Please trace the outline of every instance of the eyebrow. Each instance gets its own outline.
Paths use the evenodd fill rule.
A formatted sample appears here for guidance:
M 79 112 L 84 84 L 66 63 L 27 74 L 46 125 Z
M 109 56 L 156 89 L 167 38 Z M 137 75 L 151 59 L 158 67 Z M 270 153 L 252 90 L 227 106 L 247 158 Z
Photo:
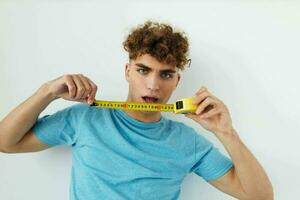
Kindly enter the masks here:
M 137 63 L 134 65 L 137 65 L 139 67 L 144 68 L 142 69 L 153 70 L 151 68 L 141 63 Z M 164 70 L 160 70 L 160 72 L 177 73 L 176 72 L 176 71 L 172 69 L 168 69 Z

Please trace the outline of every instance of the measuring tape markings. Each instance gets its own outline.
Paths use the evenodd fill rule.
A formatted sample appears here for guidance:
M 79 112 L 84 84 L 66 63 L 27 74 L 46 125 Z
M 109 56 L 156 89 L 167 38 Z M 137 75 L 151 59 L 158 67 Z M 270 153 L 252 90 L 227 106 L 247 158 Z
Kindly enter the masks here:
M 104 108 L 120 109 L 129 110 L 153 111 L 173 112 L 177 114 L 183 113 L 182 114 L 194 112 L 196 110 L 197 106 L 197 105 L 192 104 L 192 98 L 186 98 L 177 101 L 173 104 L 160 104 L 152 103 L 132 102 L 111 101 L 98 101 L 100 100 L 94 101 L 94 103 L 90 105 L 93 106 Z

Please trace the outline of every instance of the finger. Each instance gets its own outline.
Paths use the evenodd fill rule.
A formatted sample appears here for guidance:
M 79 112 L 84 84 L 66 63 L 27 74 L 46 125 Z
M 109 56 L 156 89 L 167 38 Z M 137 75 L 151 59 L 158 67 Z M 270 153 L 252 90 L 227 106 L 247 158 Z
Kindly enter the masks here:
M 89 82 L 86 77 L 81 74 L 80 73 L 79 77 L 81 80 L 85 88 L 85 91 L 82 97 L 80 98 L 84 99 L 88 99 L 87 98 L 90 93 L 92 89 L 92 88 Z
M 200 104 L 203 100 L 209 96 L 209 93 L 205 91 L 202 92 L 202 93 L 195 96 L 194 97 L 192 101 L 192 103 L 196 105 Z
M 185 114 L 185 116 L 191 119 L 196 119 L 197 117 L 197 115 L 189 113 L 190 114 Z
M 208 106 L 210 105 L 215 106 L 216 106 L 216 102 L 209 97 L 208 97 L 200 104 L 199 105 L 195 113 L 198 115 Z
M 206 95 L 209 96 L 210 96 L 214 98 L 215 99 L 219 99 L 211 93 L 205 86 L 203 86 L 195 93 L 195 97 L 202 95 L 204 93 L 208 94 Z
M 70 98 L 74 98 L 76 93 L 76 86 L 72 78 L 72 76 L 68 75 L 66 75 L 65 77 L 64 75 L 65 83 L 66 84 L 68 88 L 69 96 Z
M 84 85 L 81 80 L 78 76 L 79 75 L 73 75 L 73 79 L 76 85 L 77 91 L 76 89 L 76 94 L 75 99 L 77 100 L 81 99 L 85 91 Z
M 92 90 L 89 96 L 89 101 L 93 101 L 92 102 L 96 99 L 95 98 L 97 91 L 98 88 L 96 84 L 87 77 L 86 77 L 89 82 L 90 82 L 92 89 Z
M 88 97 L 84 97 L 86 98 L 82 98 L 76 101 L 78 101 L 83 103 L 87 103 L 88 99 Z
M 206 113 L 201 114 L 200 117 L 201 118 L 209 118 L 215 115 L 220 113 L 221 111 L 215 108 L 216 109 L 212 109 Z
M 203 86 L 196 92 L 196 94 L 200 94 L 203 90 L 204 91 L 208 89 L 204 86 Z

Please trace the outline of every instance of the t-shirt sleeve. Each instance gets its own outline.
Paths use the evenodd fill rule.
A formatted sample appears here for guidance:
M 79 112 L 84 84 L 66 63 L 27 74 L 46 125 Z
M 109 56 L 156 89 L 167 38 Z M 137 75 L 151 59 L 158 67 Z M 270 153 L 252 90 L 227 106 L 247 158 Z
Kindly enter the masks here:
M 61 145 L 75 145 L 78 135 L 78 127 L 80 124 L 81 117 L 86 106 L 82 104 L 76 104 L 63 109 L 58 111 L 53 114 L 44 116 L 38 118 L 36 122 L 33 126 L 32 129 L 37 138 L 43 143 L 50 146 Z
M 211 180 L 217 179 L 222 176 L 232 167 L 233 167 L 233 162 L 226 156 L 219 151 L 212 143 L 202 136 L 198 134 L 195 134 L 195 163 L 197 163 L 193 166 L 192 171 L 196 174 L 204 178 L 206 181 Z

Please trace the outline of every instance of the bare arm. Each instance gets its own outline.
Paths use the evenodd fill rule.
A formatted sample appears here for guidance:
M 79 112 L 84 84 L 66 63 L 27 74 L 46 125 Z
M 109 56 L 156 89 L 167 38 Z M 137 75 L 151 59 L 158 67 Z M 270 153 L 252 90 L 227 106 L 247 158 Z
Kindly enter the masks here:
M 23 102 L 9 113 L 0 123 L 0 144 L 1 150 L 5 152 L 9 152 L 8 148 L 14 148 L 15 145 L 19 143 L 26 133 L 29 131 L 36 121 L 36 120 L 39 115 L 48 105 L 54 99 L 50 92 L 48 85 L 44 85 L 36 91 L 33 95 Z M 40 145 L 47 149 L 47 146 Z
M 218 139 L 221 141 L 228 152 L 235 166 L 227 173 L 222 177 L 216 180 L 210 181 L 208 182 L 222 191 L 233 196 L 237 197 L 242 200 L 254 199 L 259 200 L 273 200 L 273 190 L 272 185 L 264 169 L 263 168 L 254 156 L 241 140 L 234 129 L 232 131 L 225 134 L 218 135 Z
M 240 139 L 232 124 L 231 116 L 227 107 L 221 100 L 208 91 L 206 87 L 201 87 L 196 94 L 194 98 L 194 104 L 198 105 L 196 112 L 193 114 L 186 115 L 201 125 L 206 129 L 214 133 L 217 138 L 221 141 L 232 159 L 234 166 L 232 169 L 223 176 L 216 180 L 210 181 L 210 184 L 227 193 L 243 200 L 273 200 L 274 197 L 272 185 L 264 169 L 258 161 L 246 146 Z
M 67 100 L 92 103 L 95 97 L 97 87 L 92 81 L 80 74 L 78 75 L 65 75 L 44 84 L 31 96 L 10 112 L 0 123 L 0 151 L 8 153 L 29 152 L 42 150 L 48 148 L 48 145 L 42 143 L 36 138 L 31 129 L 35 123 L 40 113 L 54 100 L 58 98 L 62 98 Z

